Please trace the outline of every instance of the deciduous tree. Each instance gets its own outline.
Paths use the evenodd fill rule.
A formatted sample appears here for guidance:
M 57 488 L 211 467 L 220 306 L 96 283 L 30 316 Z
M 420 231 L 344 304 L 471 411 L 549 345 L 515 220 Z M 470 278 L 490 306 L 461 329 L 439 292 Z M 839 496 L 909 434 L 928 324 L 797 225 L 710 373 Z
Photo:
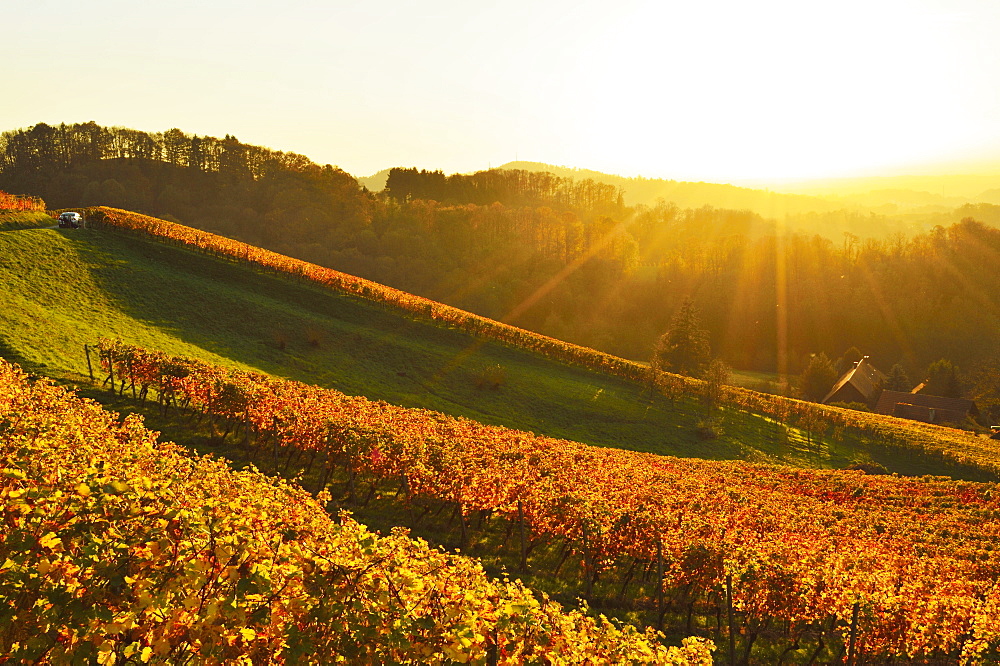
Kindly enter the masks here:
M 706 407 L 706 410 L 710 413 L 718 406 L 721 401 L 724 386 L 730 382 L 731 376 L 731 370 L 727 364 L 719 359 L 713 359 L 709 365 L 705 373 L 705 382 L 702 387 L 702 400 Z
M 941 359 L 930 364 L 927 369 L 926 373 L 925 388 L 920 392 L 929 395 L 957 398 L 962 396 L 962 388 L 958 378 L 958 369 L 950 360 Z

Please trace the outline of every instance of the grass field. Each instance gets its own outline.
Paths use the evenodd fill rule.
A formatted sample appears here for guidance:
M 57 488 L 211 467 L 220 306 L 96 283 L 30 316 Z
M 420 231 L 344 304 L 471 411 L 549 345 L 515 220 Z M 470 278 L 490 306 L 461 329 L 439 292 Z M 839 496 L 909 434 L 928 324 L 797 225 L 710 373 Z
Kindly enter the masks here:
M 524 351 L 477 340 L 462 332 L 407 318 L 373 303 L 164 244 L 97 230 L 24 229 L 0 231 L 0 354 L 34 372 L 80 383 L 87 371 L 83 345 L 104 336 L 220 364 L 252 369 L 407 406 L 428 408 L 481 421 L 589 443 L 679 456 L 781 462 L 810 467 L 845 467 L 855 462 L 878 462 L 899 473 L 932 473 L 982 479 L 981 473 L 842 437 L 808 442 L 801 433 L 751 415 L 725 409 L 711 414 L 712 428 L 706 428 L 706 410 L 691 397 L 672 405 L 662 399 L 653 402 L 633 383 L 544 359 Z
M 732 370 L 730 378 L 732 385 L 754 390 L 782 395 L 788 395 L 795 396 L 794 387 L 788 387 L 779 374 L 774 373 L 740 370 Z M 794 378 L 788 377 L 786 381 Z
M 43 227 L 55 224 L 55 220 L 46 213 L 39 211 L 0 211 L 0 231 Z

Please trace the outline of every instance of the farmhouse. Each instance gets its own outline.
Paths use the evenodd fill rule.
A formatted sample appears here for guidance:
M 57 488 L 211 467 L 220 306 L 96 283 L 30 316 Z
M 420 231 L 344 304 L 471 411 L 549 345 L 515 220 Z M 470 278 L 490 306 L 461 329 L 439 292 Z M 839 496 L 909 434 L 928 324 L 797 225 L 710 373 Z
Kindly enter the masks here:
M 974 402 L 967 399 L 927 395 L 923 394 L 884 390 L 879 398 L 875 408 L 875 412 L 928 423 L 941 424 L 949 423 L 959 425 L 963 424 L 970 418 L 978 418 L 979 412 Z
M 825 405 L 837 402 L 849 403 L 853 402 L 867 404 L 871 403 L 887 377 L 871 364 L 866 356 L 859 361 L 847 372 L 841 377 L 822 401 Z

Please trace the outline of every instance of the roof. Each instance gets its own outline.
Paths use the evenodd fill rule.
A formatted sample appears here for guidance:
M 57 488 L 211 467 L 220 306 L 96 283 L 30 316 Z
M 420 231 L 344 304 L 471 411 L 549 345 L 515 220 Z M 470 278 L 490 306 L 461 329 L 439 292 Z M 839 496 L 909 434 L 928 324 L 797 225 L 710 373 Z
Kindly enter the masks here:
M 879 413 L 893 415 L 928 422 L 963 422 L 968 415 L 978 415 L 978 409 L 972 400 L 960 398 L 953 398 L 887 390 L 884 389 L 874 410 Z
M 854 365 L 854 367 L 842 376 L 822 401 L 826 404 L 840 390 L 850 383 L 866 400 L 870 398 L 879 384 L 885 381 L 886 376 L 867 361 L 868 357 L 864 357 Z

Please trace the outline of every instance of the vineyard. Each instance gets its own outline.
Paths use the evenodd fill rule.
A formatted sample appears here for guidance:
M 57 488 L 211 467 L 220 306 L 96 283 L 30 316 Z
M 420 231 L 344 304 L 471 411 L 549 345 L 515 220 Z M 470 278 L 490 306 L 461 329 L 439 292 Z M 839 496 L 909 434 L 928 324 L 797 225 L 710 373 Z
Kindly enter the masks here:
M 644 601 L 658 619 L 687 616 L 683 628 L 711 636 L 730 662 L 755 662 L 755 648 L 767 647 L 777 660 L 865 663 L 893 658 L 974 663 L 995 659 L 1000 645 L 1000 554 L 994 549 L 1000 532 L 1000 496 L 995 485 L 953 481 L 938 477 L 911 478 L 672 458 L 596 447 L 481 424 L 428 411 L 406 409 L 258 374 L 225 369 L 105 340 L 98 349 L 107 384 L 140 400 L 155 400 L 161 410 L 190 409 L 262 463 L 291 475 L 297 470 L 316 480 L 313 492 L 324 493 L 335 475 L 345 479 L 348 493 L 371 495 L 389 485 L 411 512 L 437 504 L 451 507 L 460 520 L 463 542 L 474 528 L 469 517 L 504 522 L 523 569 L 532 567 L 531 553 L 541 544 L 559 544 L 585 597 L 597 580 L 614 580 L 625 598 L 649 576 L 658 583 Z
M 0 191 L 0 211 L 32 212 L 39 211 L 44 211 L 46 208 L 45 203 L 41 198 L 23 195 L 15 195 Z
M 44 381 L 30 381 L 15 367 L 0 360 L 0 490 L 4 535 L 0 548 L 0 654 L 13 663 L 424 663 L 478 663 L 483 664 L 649 662 L 672 664 L 710 664 L 711 643 L 694 637 L 682 647 L 663 647 L 651 631 L 641 632 L 566 610 L 508 580 L 490 581 L 472 559 L 435 550 L 397 530 L 385 537 L 373 534 L 346 515 L 331 520 L 321 502 L 296 486 L 252 471 L 234 472 L 222 461 L 192 457 L 175 444 L 159 443 L 134 415 L 123 419 Z
M 356 296 L 487 339 L 521 348 L 561 362 L 576 365 L 641 384 L 649 383 L 649 371 L 646 365 L 528 331 L 360 278 L 182 225 L 122 210 L 101 207 L 86 210 L 86 216 L 92 226 L 116 229 L 206 252 L 214 256 L 245 263 Z M 898 418 L 821 405 L 734 387 L 723 387 L 720 401 L 728 407 L 774 420 L 820 436 L 829 431 L 848 431 L 891 447 L 984 470 L 991 476 L 1000 475 L 1000 463 L 988 441 L 966 431 L 923 424 Z M 704 391 L 703 381 L 673 375 L 678 389 L 694 395 Z

